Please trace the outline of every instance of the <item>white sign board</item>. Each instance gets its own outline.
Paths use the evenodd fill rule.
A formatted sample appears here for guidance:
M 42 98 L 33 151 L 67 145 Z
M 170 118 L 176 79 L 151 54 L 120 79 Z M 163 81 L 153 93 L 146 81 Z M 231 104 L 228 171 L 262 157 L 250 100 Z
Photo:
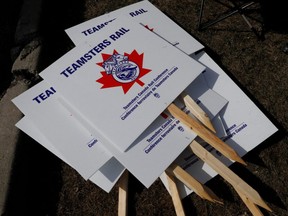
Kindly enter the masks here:
M 86 179 L 93 175 L 95 171 L 108 161 L 112 156 L 105 148 L 103 148 L 101 143 L 71 115 L 72 114 L 60 104 L 57 99 L 57 89 L 44 81 L 42 81 L 26 91 L 12 100 L 15 105 L 26 115 L 46 138 L 61 154 L 71 166 L 75 169 Z
M 85 108 L 77 107 L 78 103 L 73 100 L 78 97 L 82 99 L 81 102 L 91 102 L 94 98 L 94 86 L 87 80 L 83 81 L 84 85 L 78 85 L 76 76 L 82 72 L 90 71 L 80 69 L 86 67 L 99 73 L 100 69 L 104 72 L 104 68 L 113 72 L 113 63 L 124 57 L 108 59 L 114 54 L 113 48 L 120 54 L 126 53 L 130 57 L 136 46 L 133 42 L 141 42 L 141 51 L 136 54 L 144 53 L 142 68 L 150 70 L 153 64 L 145 56 L 156 48 L 156 54 L 162 53 L 167 58 L 167 50 L 167 41 L 189 55 L 204 47 L 174 23 L 160 11 L 147 1 L 142 1 L 86 22 L 65 31 L 72 38 L 73 42 L 77 44 L 86 39 L 87 41 L 64 56 L 45 71 L 48 81 L 54 84 L 61 89 L 61 101 L 66 107 L 93 135 L 98 134 L 98 130 L 90 120 L 94 113 L 89 117 L 83 116 Z M 251 150 L 275 132 L 276 128 L 238 87 L 218 66 L 206 53 L 197 56 L 204 65 L 210 66 L 202 76 L 193 76 L 194 81 L 188 88 L 194 85 L 192 89 L 207 85 L 200 84 L 199 80 L 205 81 L 209 86 L 203 95 L 199 88 L 192 92 L 194 99 L 198 100 L 199 104 L 210 116 L 220 114 L 213 121 L 221 131 L 218 135 L 242 155 Z M 176 120 L 165 115 L 157 118 L 153 123 L 137 140 L 133 142 L 138 135 L 131 139 L 132 145 L 121 145 L 115 148 L 110 141 L 99 135 L 105 142 L 105 146 L 117 159 L 112 158 L 93 175 L 94 182 L 100 182 L 106 190 L 110 190 L 118 177 L 114 176 L 107 181 L 107 175 L 98 177 L 96 173 L 121 173 L 121 168 L 114 172 L 105 166 L 111 162 L 120 165 L 118 160 L 147 187 L 155 180 L 180 153 L 195 136 Z M 129 98 L 122 108 L 131 106 L 138 103 L 139 94 L 146 98 L 141 102 L 154 105 L 154 101 L 150 103 L 145 99 L 162 96 L 158 91 L 155 96 L 153 89 L 151 94 L 147 96 L 150 85 L 155 78 L 149 79 L 148 73 L 128 88 L 118 85 L 118 90 L 122 88 L 125 95 Z M 129 34 L 138 28 L 128 21 L 123 22 L 129 27 L 118 26 L 117 31 L 111 31 L 116 25 L 117 21 L 126 19 L 121 18 L 121 14 L 143 25 L 147 25 L 162 41 L 158 40 L 157 44 L 146 42 L 149 37 L 153 38 L 152 41 L 156 42 L 157 40 L 147 33 L 143 35 L 140 27 L 147 32 L 150 32 L 138 24 L 141 36 L 133 37 Z M 184 161 L 183 167 L 198 177 L 204 182 L 217 174 L 203 164 L 196 162 Z M 100 97 L 101 102 L 113 95 L 117 100 L 122 101 L 118 92 L 114 96 L 113 82 L 105 85 L 103 75 L 97 78 L 90 70 L 92 80 L 97 81 L 109 92 Z M 167 84 L 171 77 L 165 78 L 164 70 L 156 78 L 161 84 Z M 94 64 L 98 63 L 98 69 L 94 69 L 95 65 L 87 66 L 90 59 L 82 60 L 89 56 L 96 60 Z M 219 96 L 221 102 L 215 107 L 211 102 L 211 97 L 215 99 L 215 95 Z M 181 188 L 183 197 L 191 192 L 182 184 Z M 98 113 L 105 110 L 107 106 L 100 107 L 98 103 L 94 111 Z M 135 107 L 124 119 L 134 115 L 139 107 Z M 88 92 L 85 96 L 77 91 L 82 87 Z M 122 39 L 127 40 L 130 44 L 124 47 L 120 43 Z M 178 55 L 184 58 L 185 66 L 193 68 L 183 56 L 178 53 Z M 181 140 L 182 135 L 190 137 L 188 141 Z M 177 80 L 168 84 L 172 86 L 177 85 Z M 69 78 L 70 86 L 66 84 L 68 79 L 60 79 L 65 77 Z M 165 156 L 159 162 L 159 154 Z M 174 152 L 175 142 L 179 145 Z M 120 45 L 112 48 L 114 42 Z M 226 101 L 222 96 L 229 100 L 228 106 Z M 165 51 L 158 52 L 159 47 Z M 68 96 L 70 89 L 73 95 Z M 78 69 L 78 63 L 83 63 Z M 216 109 L 207 109 L 212 106 Z M 108 64 L 103 64 L 106 59 Z M 113 141 L 118 141 L 116 136 Z M 76 55 L 82 52 L 82 56 Z M 59 67 L 63 69 L 59 72 Z M 65 83 L 64 88 L 61 83 Z M 175 154 L 170 155 L 170 151 Z M 61 78 L 57 75 L 62 74 Z M 202 69 L 198 68 L 200 73 Z M 104 186 L 106 181 L 108 185 Z M 222 109 L 225 104 L 226 108 Z
M 189 143 L 191 139 L 180 142 L 179 136 L 186 135 L 174 129 L 173 127 L 174 133 L 166 132 L 171 129 L 172 121 L 168 119 L 168 115 L 164 114 L 156 120 L 153 125 L 162 125 L 154 130 L 155 126 L 150 126 L 145 133 L 150 139 L 143 139 L 134 147 L 125 154 L 120 154 L 116 152 L 117 157 L 121 159 L 136 177 L 141 176 L 150 176 L 148 179 L 152 179 L 149 183 L 159 176 L 177 156 Z M 206 83 L 203 83 L 204 76 L 200 74 L 197 78 L 185 91 L 197 101 L 200 101 L 199 105 L 208 113 L 211 119 L 219 113 L 223 107 L 227 104 L 227 100 L 226 100 L 212 90 L 207 87 Z M 124 170 L 124 167 L 113 157 L 108 161 L 96 172 L 89 179 L 106 191 L 109 192 Z M 39 138 L 42 134 L 36 126 L 25 116 L 17 125 L 19 128 L 67 163 L 70 163 L 59 152 L 57 148 L 57 142 L 55 146 L 45 138 Z M 162 163 L 158 163 L 159 157 L 155 151 L 156 148 L 160 152 L 164 150 L 169 152 L 161 157 Z M 143 172 L 139 167 L 148 167 L 153 166 L 154 173 L 152 176 L 149 169 Z M 59 106 L 58 101 L 55 94 L 54 96 L 50 98 L 51 102 L 49 103 L 56 103 L 55 107 Z M 50 115 L 55 111 L 50 107 L 47 121 L 51 122 Z M 59 119 L 65 122 L 65 116 Z M 197 87 L 197 92 L 192 90 Z M 213 126 L 219 126 L 215 122 Z M 206 95 L 212 96 L 208 99 Z M 161 137 L 162 137 L 160 141 L 156 141 Z M 169 139 L 169 142 L 167 146 L 167 139 Z M 189 133 L 187 136 L 191 136 L 190 131 Z M 181 104 L 179 105 L 182 107 L 185 105 Z M 178 145 L 174 145 L 177 141 Z M 173 152 L 173 154 L 168 153 Z
M 113 145 L 121 151 L 125 151 L 135 140 L 198 75 L 206 68 L 154 34 L 139 25 L 123 17 L 114 21 L 106 28 L 90 40 L 76 47 L 46 69 L 40 74 L 46 81 L 53 84 L 67 101 L 83 117 L 84 121 L 93 129 L 92 134 L 97 137 L 107 146 Z
M 66 32 L 73 42 L 76 45 L 81 43 L 93 35 L 96 35 L 104 29 L 109 27 L 109 26 L 114 20 L 123 15 L 132 20 L 144 26 L 149 29 L 155 33 L 160 37 L 187 54 L 191 54 L 204 48 L 204 47 L 200 42 L 195 39 L 172 20 L 156 7 L 148 1 L 144 0 L 134 4 L 129 5 L 101 16 L 94 18 L 65 30 Z M 178 37 L 180 33 L 181 37 Z
M 112 158 L 107 161 L 104 165 L 89 178 L 90 181 L 94 183 L 108 193 L 113 187 L 116 183 L 125 169 L 113 156 Z M 72 167 L 73 167 L 51 142 L 46 138 L 38 128 L 33 123 L 27 116 L 24 116 L 16 125 L 17 127 L 36 141 L 52 153 L 54 154 L 66 163 Z
M 228 106 L 219 113 L 225 131 L 225 135 L 222 134 L 218 136 L 234 149 L 235 149 L 241 157 L 264 141 L 278 130 L 273 124 L 249 98 L 213 60 L 204 52 L 198 54 L 195 58 L 205 65 L 207 68 L 204 74 L 206 80 L 210 88 L 214 90 L 229 100 Z M 188 149 L 181 154 L 177 160 L 177 163 L 189 173 L 202 183 L 204 183 L 218 174 L 206 164 L 201 161 L 192 153 L 190 149 Z M 178 187 L 180 194 L 183 198 L 192 192 L 192 191 L 183 184 L 178 181 Z M 212 150 L 212 154 L 229 166 L 232 162 L 214 150 Z M 165 176 L 161 176 L 161 179 L 168 188 Z
M 129 150 L 124 153 L 111 145 L 110 150 L 106 145 L 102 145 L 97 138 L 93 138 L 93 142 L 86 144 L 90 147 L 98 146 L 104 149 L 108 148 L 110 151 L 98 151 L 94 154 L 98 153 L 105 156 L 102 152 L 106 152 L 109 156 L 107 160 L 111 158 L 112 154 L 128 168 L 130 172 L 134 175 L 147 187 L 151 185 L 169 165 L 186 147 L 195 137 L 195 134 L 185 130 L 176 120 L 168 117 L 167 119 L 160 116 L 141 136 L 143 138 L 138 138 L 133 144 L 133 148 L 129 148 Z M 44 135 L 48 137 L 50 142 L 58 149 L 60 145 L 59 151 L 64 155 L 69 164 L 70 164 L 80 173 L 85 172 L 85 178 L 88 178 L 100 168 L 99 163 L 86 162 L 88 163 L 82 166 L 89 157 L 83 156 L 85 155 L 80 156 L 78 149 L 82 147 L 77 133 L 69 131 L 69 134 L 72 134 L 78 137 L 74 139 L 67 135 L 63 135 L 62 128 L 69 128 L 70 125 L 78 125 L 71 122 L 75 120 L 74 112 L 71 117 L 71 112 L 67 110 L 56 100 L 55 94 L 57 89 L 57 98 L 59 99 L 65 100 L 59 92 L 57 87 L 45 86 L 46 81 L 43 81 L 16 98 L 13 101 L 22 111 L 26 115 L 31 119 Z M 154 76 L 153 80 L 146 83 L 150 84 L 143 87 L 142 90 L 136 90 L 138 99 L 137 104 L 144 103 L 148 96 L 145 92 L 149 90 L 150 93 L 152 87 L 158 90 L 154 98 L 163 97 L 165 100 L 165 95 L 161 91 L 161 87 L 166 85 L 169 81 L 180 68 L 170 70 L 160 69 L 161 73 Z M 181 52 L 165 42 L 164 43 L 164 50 L 169 51 L 171 47 L 176 53 L 176 57 L 181 59 L 180 64 L 182 68 L 183 55 L 187 60 L 188 58 L 187 68 L 199 69 L 195 74 L 189 72 L 189 77 L 194 79 L 203 71 L 204 67 L 196 62 L 192 60 Z M 156 35 L 148 31 L 140 26 L 133 23 L 137 28 L 141 29 L 139 33 L 143 30 L 147 35 L 151 35 L 154 40 L 156 38 L 162 42 Z M 60 72 L 63 77 L 73 79 L 73 72 L 71 75 L 68 69 L 64 73 Z M 49 72 L 53 73 L 61 68 L 64 55 L 59 61 L 59 65 Z M 159 153 L 166 152 L 172 152 L 172 154 L 166 154 L 159 163 Z M 77 148 L 71 148 L 69 139 L 73 140 L 76 146 L 78 142 Z M 159 136 L 157 140 L 155 140 L 151 137 L 155 134 L 154 130 L 156 130 Z M 175 145 L 175 140 L 168 138 L 174 136 L 178 142 L 182 142 L 179 145 Z M 96 78 L 89 84 L 96 84 L 99 90 L 102 86 L 97 85 Z M 86 131 L 90 137 L 92 137 L 90 133 L 82 127 L 82 124 L 78 124 L 80 128 Z M 130 96 L 128 109 L 134 102 Z M 61 117 L 62 114 L 68 119 L 66 124 Z M 101 67 L 95 63 L 91 63 L 91 67 Z M 139 171 L 139 167 L 147 167 L 145 171 Z M 172 102 L 164 100 L 165 107 Z M 186 78 L 184 84 L 180 92 L 185 88 L 185 82 L 189 84 Z M 162 55 L 168 56 L 165 52 L 159 54 L 157 58 Z M 129 95 L 122 91 L 124 90 L 118 88 L 123 95 Z M 89 48 L 90 44 L 86 43 L 84 47 Z M 99 58 L 106 58 L 104 53 L 104 55 L 99 56 Z M 89 70 L 79 70 L 82 72 L 89 72 Z M 89 169 L 89 176 L 87 173 L 86 168 Z M 74 59 L 76 55 L 69 56 Z M 141 66 L 147 71 L 141 62 Z M 153 170 L 149 169 L 148 168 L 153 166 Z M 174 98 L 179 95 L 175 93 Z M 97 109 L 98 104 L 97 102 L 95 108 Z M 186 134 L 184 139 L 182 134 Z M 137 55 L 138 58 L 142 58 L 141 56 Z M 85 90 L 87 86 L 83 85 Z M 88 97 L 88 103 L 91 98 Z M 100 70 L 97 71 L 102 75 Z M 132 32 L 132 28 L 128 30 Z M 149 37 L 145 37 L 145 39 L 149 39 Z M 94 160 L 98 159 L 94 156 Z M 77 73 L 80 72 L 77 68 Z M 175 83 L 181 86 L 176 81 Z M 170 92 L 165 92 L 171 95 Z M 151 84 L 152 81 L 156 83 Z M 84 160 L 78 158 L 85 158 Z M 95 42 L 99 45 L 100 43 Z

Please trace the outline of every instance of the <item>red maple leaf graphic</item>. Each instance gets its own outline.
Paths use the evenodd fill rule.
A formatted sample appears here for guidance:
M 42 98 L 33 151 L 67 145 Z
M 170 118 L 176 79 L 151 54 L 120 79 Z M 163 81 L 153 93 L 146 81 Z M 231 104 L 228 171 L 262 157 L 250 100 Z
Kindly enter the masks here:
M 151 28 L 147 25 L 144 26 L 144 27 L 153 32 L 154 30 L 154 28 Z
M 134 80 L 130 82 L 126 83 L 121 83 L 114 79 L 112 75 L 106 73 L 106 71 L 102 71 L 100 72 L 102 76 L 102 77 L 97 80 L 95 80 L 99 83 L 103 84 L 101 88 L 123 87 L 122 88 L 125 95 L 129 90 L 134 84 L 134 83 L 138 83 L 141 87 L 145 84 L 139 79 L 151 71 L 150 69 L 143 68 L 143 65 L 144 53 L 143 53 L 139 55 L 136 50 L 133 50 L 131 54 L 125 53 L 123 55 L 128 57 L 129 61 L 134 62 L 139 68 L 139 73 L 138 77 Z M 113 53 L 114 54 L 106 54 L 102 54 L 102 56 L 103 62 L 100 62 L 96 64 L 102 67 L 103 67 L 103 63 L 113 55 L 118 53 L 115 49 Z

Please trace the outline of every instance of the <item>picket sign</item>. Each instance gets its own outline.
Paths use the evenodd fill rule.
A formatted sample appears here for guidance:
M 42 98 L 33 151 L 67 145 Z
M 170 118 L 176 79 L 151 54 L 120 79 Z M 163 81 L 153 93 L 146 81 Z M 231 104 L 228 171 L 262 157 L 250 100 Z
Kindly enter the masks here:
M 238 176 L 233 172 L 225 165 L 220 161 L 217 159 L 208 151 L 203 147 L 196 141 L 194 140 L 190 145 L 191 148 L 194 153 L 202 160 L 214 169 L 221 176 L 228 182 L 233 186 L 242 199 L 245 197 L 246 199 L 242 200 L 246 203 L 249 201 L 246 202 L 245 200 L 248 200 L 253 203 L 258 205 L 268 210 L 268 211 L 272 211 L 270 207 L 265 203 L 257 192 L 250 186 Z
M 254 215 L 261 215 L 262 213 L 256 205 L 258 205 L 272 212 L 271 208 L 265 203 L 257 192 L 250 186 L 227 167 L 221 161 L 216 158 L 208 151 L 203 147 L 195 140 L 190 144 L 190 148 L 192 149 L 193 153 L 210 166 L 228 182 L 232 185 L 250 211 Z M 173 184 L 173 179 L 169 178 L 166 173 L 174 174 L 179 180 L 189 187 L 198 195 L 202 198 L 208 200 L 212 202 L 222 203 L 220 199 L 208 188 L 203 185 L 191 176 L 186 172 L 179 166 L 177 164 L 173 163 L 168 169 L 163 176 L 166 176 L 172 199 L 175 204 L 175 210 L 177 214 L 182 215 L 181 206 L 179 208 L 179 202 L 176 201 L 179 200 L 179 194 L 177 189 L 176 191 L 177 186 Z M 213 134 L 199 124 L 192 118 L 179 109 L 175 104 L 172 104 L 167 108 L 174 117 L 180 119 L 183 123 L 189 125 L 192 131 L 196 129 L 196 133 L 200 132 L 201 136 L 200 136 L 203 140 L 210 141 L 214 134 Z M 228 150 L 229 153 L 231 153 L 231 149 L 226 149 L 226 146 L 224 144 L 224 151 Z M 237 158 L 239 156 L 233 152 L 232 156 Z M 242 160 L 237 160 L 243 164 L 246 163 Z M 190 96 L 184 95 L 185 98 Z M 206 122 L 204 119 L 203 121 L 205 124 Z M 192 110 L 198 110 L 197 108 Z M 202 113 L 201 109 L 199 113 Z
M 154 33 L 159 37 L 188 55 L 192 54 L 204 48 L 204 47 L 199 41 L 194 38 L 186 31 L 182 28 L 175 22 L 150 2 L 146 0 L 144 0 L 121 8 L 91 19 L 69 28 L 65 30 L 65 31 L 69 37 L 76 46 L 82 43 L 90 38 L 98 35 L 107 28 L 109 28 L 112 23 L 120 17 L 123 16 L 136 23 L 140 24 Z
M 129 5 L 125 7 L 96 18 L 92 19 L 80 24 L 65 30 L 68 35 L 75 44 L 78 45 L 82 43 L 86 40 L 95 35 L 99 35 L 102 31 L 114 22 L 117 17 L 121 17 L 123 15 L 136 22 L 146 26 L 150 26 L 155 34 L 162 39 L 173 45 L 185 53 L 190 54 L 198 51 L 203 48 L 203 45 L 193 38 L 173 21 L 148 1 L 143 1 L 135 4 Z M 194 97 L 199 101 L 203 102 L 201 105 L 205 104 L 204 109 L 207 107 L 219 107 L 218 112 L 217 110 L 214 114 L 212 110 L 209 114 L 215 116 L 223 107 L 227 101 L 225 102 L 215 93 L 211 90 L 208 90 L 207 93 L 204 91 Z M 173 28 L 177 34 L 171 32 L 166 30 Z M 220 106 L 215 104 L 221 100 L 223 101 Z M 201 81 L 203 86 L 201 90 L 206 84 Z M 181 37 L 174 37 L 180 34 L 181 34 Z M 210 101 L 215 101 L 212 103 L 207 105 Z M 194 91 L 190 91 L 190 93 L 195 94 Z M 94 182 L 98 179 L 93 178 Z M 206 98 L 205 95 L 210 95 Z
M 148 1 L 143 1 L 89 21 L 67 30 L 67 34 L 75 41 L 81 41 L 86 40 L 84 44 L 77 47 L 54 64 L 40 74 L 49 83 L 55 84 L 62 106 L 59 110 L 64 110 L 67 116 L 72 114 L 73 118 L 69 117 L 70 121 L 77 119 L 81 126 L 81 130 L 89 136 L 91 131 L 93 135 L 91 141 L 87 142 L 88 148 L 96 145 L 98 138 L 106 144 L 103 150 L 107 156 L 97 167 L 83 172 L 83 166 L 69 160 L 74 160 L 71 151 L 67 161 L 65 147 L 59 150 L 53 138 L 46 142 L 43 127 L 37 128 L 40 124 L 28 110 L 27 102 L 22 99 L 17 99 L 13 101 L 20 108 L 24 105 L 27 116 L 19 122 L 18 126 L 31 135 L 39 138 L 40 142 L 47 146 L 61 158 L 81 173 L 83 177 L 93 179 L 100 182 L 107 181 L 106 174 L 110 171 L 110 166 L 105 166 L 110 160 L 110 165 L 119 163 L 118 160 L 123 164 L 111 184 L 105 184 L 106 189 L 110 190 L 120 176 L 124 172 L 120 182 L 119 195 L 119 215 L 126 215 L 128 171 L 123 172 L 126 166 L 138 177 L 147 188 L 160 173 L 153 173 L 153 177 L 145 179 L 137 172 L 137 168 L 131 166 L 131 157 L 135 152 L 139 139 L 145 140 L 155 128 L 149 129 L 145 136 L 140 134 L 157 118 L 161 110 L 167 109 L 172 114 L 171 118 L 180 120 L 181 130 L 187 131 L 188 128 L 228 158 L 234 161 L 246 164 L 233 148 L 237 149 L 241 156 L 253 148 L 275 132 L 276 128 L 232 81 L 220 70 L 218 78 L 213 71 L 219 72 L 219 68 L 206 54 L 194 55 L 193 53 L 203 48 L 203 46 L 174 23 Z M 221 138 L 228 141 L 228 145 L 214 134 L 216 130 L 208 117 L 209 113 L 204 112 L 184 91 L 182 96 L 183 102 L 190 111 L 203 125 L 172 104 L 167 107 L 191 82 L 202 76 L 201 71 L 208 85 L 229 100 L 228 108 L 215 118 L 222 122 L 226 137 Z M 262 215 L 256 204 L 271 211 L 255 190 L 242 181 L 223 164 L 203 150 L 200 145 L 192 143 L 191 147 L 198 156 L 211 166 L 230 183 L 253 214 Z M 120 115 L 122 121 L 131 117 L 137 117 L 138 102 L 143 103 L 150 109 L 150 105 L 155 103 L 152 96 L 164 99 L 153 115 L 130 122 L 122 127 L 124 122 L 114 124 L 115 116 L 106 122 L 101 121 L 102 117 L 106 119 L 116 113 L 111 113 L 109 106 L 96 106 L 90 101 L 104 101 L 112 95 L 112 87 L 122 88 L 124 94 L 128 96 L 122 108 L 126 111 Z M 173 179 L 172 173 L 185 184 L 189 184 L 200 196 L 214 202 L 222 202 L 212 192 L 197 181 L 190 181 L 194 177 L 187 175 L 187 171 L 174 163 L 167 171 L 168 175 L 163 174 L 168 183 L 177 214 L 182 215 L 184 211 L 180 204 L 183 196 L 183 190 Z M 111 93 L 95 96 L 89 88 L 92 84 L 83 79 L 83 85 L 77 85 L 81 68 L 86 67 L 91 59 L 99 57 L 101 52 L 102 59 L 97 59 L 97 65 L 105 69 L 106 75 L 103 70 L 97 80 L 105 90 L 111 88 Z M 176 57 L 185 59 L 165 69 L 159 69 L 157 60 L 147 57 L 147 53 L 154 52 L 153 48 L 159 46 L 166 49 L 162 54 L 172 63 Z M 47 99 L 57 91 L 51 85 L 44 91 L 29 99 L 38 104 L 45 103 Z M 79 90 L 85 85 L 85 94 L 90 99 L 89 103 L 96 110 L 88 109 L 78 106 L 85 103 Z M 182 144 L 170 160 L 166 159 L 164 164 L 160 164 L 158 172 L 172 162 L 188 144 Z M 167 97 L 158 87 L 176 85 L 177 90 Z M 90 120 L 104 108 L 108 113 L 100 117 L 101 126 Z M 120 94 L 116 94 L 115 98 L 109 101 L 114 110 L 116 104 L 125 100 Z M 136 65 L 128 61 L 126 57 L 134 59 L 142 59 L 139 71 L 133 69 Z M 96 73 L 95 66 L 87 66 L 86 76 L 95 77 L 94 70 Z M 140 24 L 153 31 L 155 37 L 139 29 L 135 23 Z M 127 36 L 129 43 L 116 46 L 110 49 L 111 44 L 116 44 Z M 194 68 L 193 75 L 179 72 L 184 64 L 185 69 Z M 204 67 L 198 64 L 185 54 L 189 55 L 208 66 L 204 72 Z M 151 70 L 159 70 L 156 78 L 148 79 Z M 140 121 L 142 126 L 136 130 L 128 125 Z M 127 137 L 120 136 L 126 131 L 133 131 L 133 136 Z M 149 89 L 153 85 L 152 81 L 159 80 L 155 94 L 153 88 Z M 241 149 L 237 144 L 246 143 L 244 137 L 251 141 Z M 132 42 L 141 42 L 143 46 L 136 49 L 137 45 Z M 169 30 L 171 27 L 178 30 L 179 35 Z M 79 59 L 69 64 L 69 60 L 73 60 L 80 53 Z M 144 43 L 148 36 L 154 38 L 148 43 Z M 115 61 L 117 67 L 119 66 L 121 73 L 115 72 Z M 99 37 L 103 39 L 96 43 L 90 42 Z M 145 61 L 143 64 L 143 57 L 137 50 L 145 53 Z M 250 113 L 257 114 L 247 120 L 244 116 L 251 116 Z M 107 75 L 111 74 L 117 82 L 111 80 Z M 144 96 L 141 100 L 137 102 L 139 94 Z M 238 107 L 241 103 L 246 105 L 244 109 Z M 168 57 L 167 50 L 171 50 L 172 55 Z M 67 83 L 68 77 L 71 82 L 71 87 Z M 103 29 L 109 33 L 99 33 Z M 191 142 L 195 138 L 194 134 L 190 138 Z M 198 187 L 204 189 L 199 191 L 194 189 Z M 137 21 L 133 24 L 128 18 Z M 239 111 L 238 117 L 232 114 Z M 171 44 L 179 49 L 172 49 Z M 138 35 L 133 32 L 140 31 Z M 60 74 L 61 79 L 55 75 Z M 87 29 L 79 31 L 83 27 Z M 94 24 L 101 21 L 99 25 Z M 71 97 L 69 91 L 73 92 Z M 126 14 L 126 18 L 121 16 Z M 130 82 L 134 85 L 126 84 Z M 44 122 L 46 118 L 41 118 Z M 248 136 L 246 127 L 249 131 Z
M 58 102 L 57 97 L 58 93 L 56 88 L 44 81 L 43 80 L 29 89 L 13 99 L 12 101 L 22 112 L 26 117 L 18 124 L 24 132 L 32 132 L 32 136 L 34 139 L 33 128 L 35 128 L 40 131 L 41 135 L 45 138 L 44 142 L 40 142 L 48 149 L 62 158 L 77 171 L 84 179 L 88 179 L 112 157 L 112 156 L 104 147 L 100 145 L 97 139 L 78 122 L 68 110 L 67 110 Z
M 167 109 L 171 114 L 192 130 L 200 137 L 228 158 L 243 164 L 246 165 L 246 164 L 243 160 L 237 153 L 237 152 L 225 143 L 214 134 L 208 130 L 202 125 L 190 117 L 174 104 L 171 104 Z
M 54 85 L 61 97 L 61 102 L 72 114 L 93 136 L 97 138 L 110 153 L 139 180 L 148 188 L 188 145 L 196 136 L 181 125 L 171 116 L 165 117 L 159 116 L 176 97 L 205 70 L 205 67 L 151 32 L 126 17 L 119 17 L 106 28 L 82 44 L 77 46 L 44 70 L 39 75 L 47 82 Z M 125 84 L 118 80 L 126 74 L 130 65 L 132 69 L 129 76 L 135 72 L 135 80 L 125 79 Z M 79 69 L 76 65 L 85 56 L 90 58 Z M 134 70 L 136 61 L 139 66 L 139 76 L 137 77 L 138 72 Z M 111 45 L 102 46 L 106 40 L 111 42 Z M 178 140 L 180 145 L 175 146 L 173 139 Z M 96 53 L 100 43 L 103 49 Z M 120 29 L 127 29 L 125 33 L 119 33 Z M 116 34 L 122 35 L 114 40 Z M 90 51 L 96 52 L 95 57 Z M 161 153 L 162 161 L 158 160 Z M 120 75 L 120 68 L 124 70 Z M 138 168 L 145 167 L 145 169 Z
M 255 215 L 260 215 L 261 212 L 255 204 L 256 204 L 270 211 L 272 211 L 262 199 L 256 191 L 240 178 L 220 161 L 216 158 L 198 143 L 194 140 L 190 145 L 193 152 L 202 160 L 206 163 L 210 165 L 219 174 L 233 186 L 243 201 L 247 206 L 250 211 Z M 203 199 L 213 202 L 224 204 L 209 188 L 199 182 L 179 166 L 177 164 L 173 163 L 164 173 L 167 179 L 170 191 L 175 209 L 177 215 L 185 215 L 184 211 L 176 184 L 173 175 L 183 183 L 189 187 L 198 195 Z M 180 119 L 190 126 L 192 131 L 196 127 L 196 131 L 201 133 L 201 138 L 210 141 L 211 137 L 214 138 L 215 135 L 209 132 L 199 124 L 192 118 L 179 109 L 175 104 L 172 104 L 167 108 L 174 117 Z M 121 199 L 120 192 L 122 192 L 122 187 L 119 190 L 119 206 L 121 203 Z M 223 150 L 226 151 L 231 152 L 230 148 L 226 149 L 225 143 L 221 143 L 224 144 Z M 127 176 L 123 176 L 122 181 L 127 182 Z M 119 208 L 119 212 L 123 212 L 123 206 Z M 235 153 L 233 152 L 233 157 L 240 157 Z M 200 109 L 197 108 L 193 110 L 200 110 L 200 114 L 204 112 Z M 244 160 L 240 160 L 241 164 L 245 164 Z M 202 131 L 205 131 L 206 133 L 202 134 Z M 190 96 L 184 95 L 188 98 Z M 126 190 L 124 193 L 127 194 Z M 193 127 L 191 127 L 192 122 Z M 205 120 L 202 122 L 206 122 Z

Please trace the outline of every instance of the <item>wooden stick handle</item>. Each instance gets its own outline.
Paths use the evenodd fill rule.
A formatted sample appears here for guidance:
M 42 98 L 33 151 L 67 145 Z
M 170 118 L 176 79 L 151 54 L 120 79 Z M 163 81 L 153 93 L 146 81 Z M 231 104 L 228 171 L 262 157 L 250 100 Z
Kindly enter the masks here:
M 208 116 L 194 100 L 185 92 L 184 91 L 181 95 L 183 99 L 185 105 L 188 110 L 204 125 L 213 132 L 216 133 L 216 131 L 213 125 Z
M 245 196 L 251 201 L 256 204 L 268 210 L 268 211 L 272 211 L 262 199 L 256 190 L 255 190 L 244 181 L 237 175 L 233 172 L 219 160 L 198 143 L 194 140 L 190 145 L 191 148 L 195 155 L 196 155 L 202 160 L 205 162 L 212 168 L 227 181 L 238 191 Z
M 256 205 L 244 195 L 239 191 L 237 189 L 236 191 L 244 203 L 253 215 L 254 216 L 263 216 L 262 212 L 261 211 L 258 207 L 257 205 Z
M 126 170 L 125 170 L 118 182 L 119 186 L 118 203 L 118 216 L 126 216 L 127 214 L 127 209 L 128 191 L 128 184 L 129 172 Z
M 233 149 L 220 139 L 214 134 L 208 130 L 207 129 L 184 112 L 174 104 L 172 103 L 167 108 L 171 115 L 178 119 L 192 130 L 200 137 L 220 152 L 225 156 L 230 159 L 246 165 L 246 164 L 242 159 Z
M 179 166 L 175 164 L 173 164 L 166 170 L 171 173 L 179 180 L 192 190 L 198 195 L 202 198 L 210 201 L 213 202 L 221 203 L 222 205 L 222 202 L 209 188 L 202 184 L 193 177 Z
M 185 216 L 185 212 L 182 203 L 177 187 L 174 176 L 169 173 L 165 171 L 164 173 L 166 176 L 170 193 L 171 195 L 175 210 L 177 216 Z

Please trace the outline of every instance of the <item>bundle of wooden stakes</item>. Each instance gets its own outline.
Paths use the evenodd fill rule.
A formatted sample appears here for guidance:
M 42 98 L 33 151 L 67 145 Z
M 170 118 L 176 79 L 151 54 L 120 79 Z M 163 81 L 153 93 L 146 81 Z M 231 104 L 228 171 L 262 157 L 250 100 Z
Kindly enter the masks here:
M 215 135 L 215 130 L 210 120 L 206 114 L 188 94 L 182 93 L 180 98 L 183 100 L 186 107 L 195 118 L 193 118 L 183 111 L 173 103 L 169 105 L 167 109 L 170 113 L 173 116 L 196 133 L 202 140 L 209 144 L 226 157 L 241 164 L 246 165 L 242 158 L 229 146 Z M 230 183 L 247 207 L 253 215 L 258 216 L 263 215 L 258 206 L 272 212 L 271 208 L 265 203 L 256 190 L 249 185 L 230 169 L 195 140 L 188 146 L 193 152 L 193 153 L 205 163 L 207 164 L 229 183 Z M 183 208 L 182 203 L 177 187 L 175 177 L 179 180 L 203 199 L 216 203 L 223 204 L 223 202 L 214 194 L 212 190 L 197 180 L 178 165 L 173 162 L 165 172 L 175 210 L 177 216 L 184 216 L 185 212 Z M 121 216 L 127 216 L 128 177 L 129 174 L 127 170 L 126 170 L 119 180 L 118 215 Z

